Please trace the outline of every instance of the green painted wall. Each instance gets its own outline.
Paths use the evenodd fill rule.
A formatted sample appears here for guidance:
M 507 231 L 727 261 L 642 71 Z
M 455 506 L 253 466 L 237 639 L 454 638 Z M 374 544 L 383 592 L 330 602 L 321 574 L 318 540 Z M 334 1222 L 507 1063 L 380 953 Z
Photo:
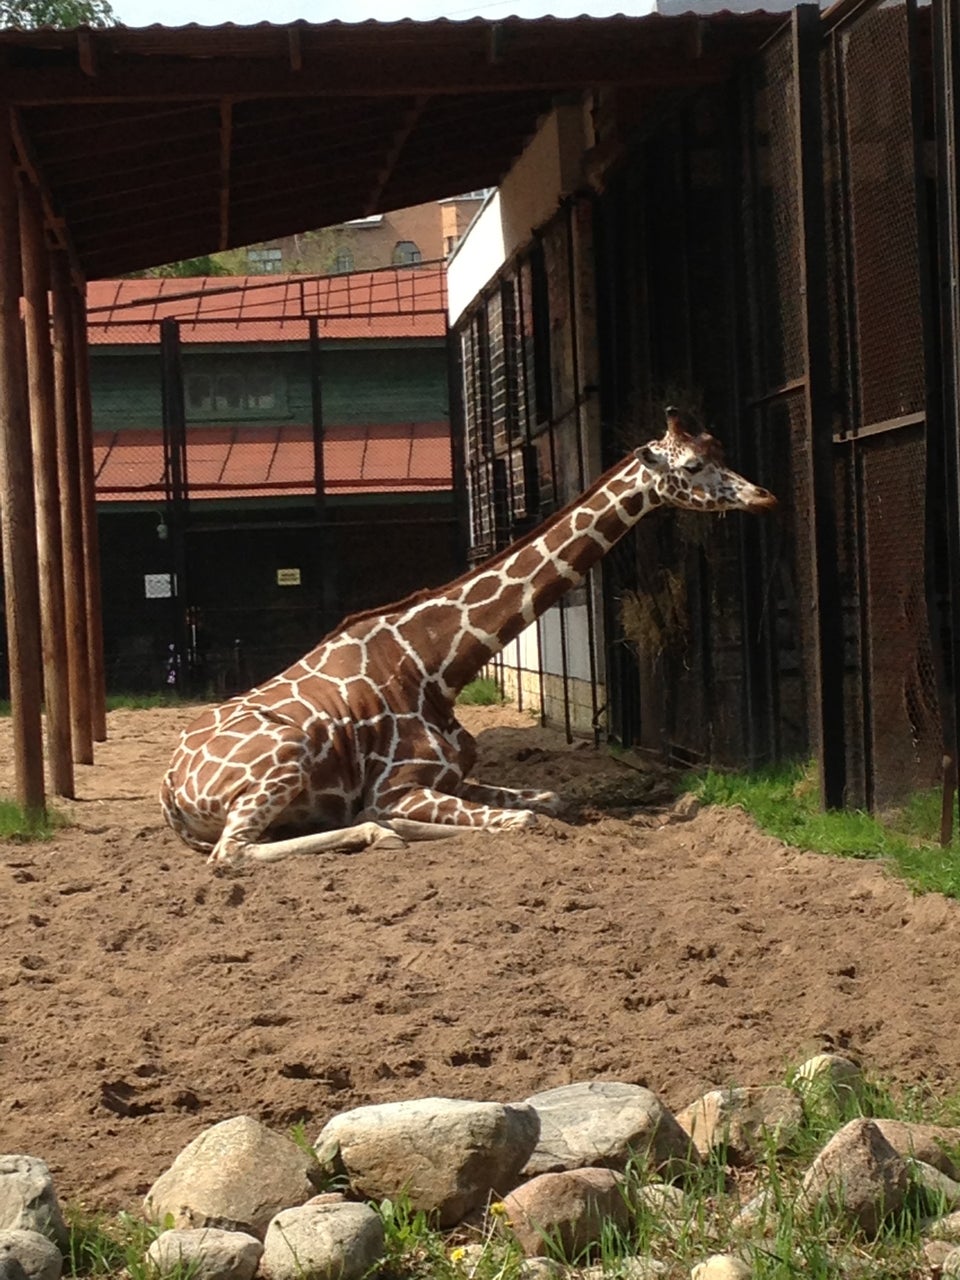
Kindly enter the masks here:
M 447 414 L 446 348 L 442 343 L 413 345 L 367 346 L 343 344 L 321 347 L 323 418 L 327 425 L 443 420 Z M 238 423 L 260 424 L 305 423 L 311 420 L 309 355 L 305 349 L 227 348 L 183 351 L 188 423 Z M 95 429 L 160 428 L 162 421 L 159 352 L 93 348 L 91 352 L 91 383 Z M 234 407 L 225 407 L 224 396 L 217 397 L 217 388 L 230 396 Z

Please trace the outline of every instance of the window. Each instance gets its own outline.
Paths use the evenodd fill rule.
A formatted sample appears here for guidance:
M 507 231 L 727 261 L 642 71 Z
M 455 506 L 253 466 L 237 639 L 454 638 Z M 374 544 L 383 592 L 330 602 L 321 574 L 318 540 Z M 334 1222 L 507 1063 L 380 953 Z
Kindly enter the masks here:
M 282 271 L 282 250 L 278 247 L 247 248 L 246 254 L 249 267 L 252 273 L 258 274 L 265 273 L 278 273 Z
M 414 241 L 398 241 L 393 252 L 393 265 L 410 265 L 420 263 L 422 259 L 421 251 Z
M 226 368 L 208 373 L 187 373 L 185 380 L 185 400 L 188 419 L 205 419 L 256 418 L 271 414 L 281 402 L 279 379 L 272 370 L 245 370 Z
M 337 250 L 334 261 L 334 273 L 347 273 L 354 271 L 354 256 L 352 250 L 348 248 L 342 247 Z

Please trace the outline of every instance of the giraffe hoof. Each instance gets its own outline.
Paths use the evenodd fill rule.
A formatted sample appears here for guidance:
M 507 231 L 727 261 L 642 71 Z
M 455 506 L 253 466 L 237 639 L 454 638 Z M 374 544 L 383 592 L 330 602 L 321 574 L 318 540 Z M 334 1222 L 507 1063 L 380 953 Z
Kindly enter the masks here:
M 557 793 L 550 791 L 543 791 L 530 797 L 528 802 L 534 811 L 549 816 L 555 816 L 560 813 L 563 808 L 563 801 Z
M 501 825 L 506 829 L 524 829 L 536 826 L 538 822 L 537 814 L 533 810 L 525 809 L 510 812 L 505 815 Z

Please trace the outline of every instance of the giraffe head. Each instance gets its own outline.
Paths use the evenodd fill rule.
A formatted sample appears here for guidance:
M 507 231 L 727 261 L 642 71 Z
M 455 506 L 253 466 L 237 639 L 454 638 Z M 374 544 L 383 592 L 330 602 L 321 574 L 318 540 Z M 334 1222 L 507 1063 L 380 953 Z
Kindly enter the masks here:
M 652 475 L 652 488 L 662 502 L 668 505 L 705 512 L 735 510 L 754 512 L 767 511 L 777 506 L 777 500 L 769 491 L 753 484 L 725 465 L 722 447 L 714 437 L 704 431 L 696 431 L 682 412 L 672 406 L 665 409 L 667 429 L 663 437 L 640 447 L 636 452 L 637 458 Z

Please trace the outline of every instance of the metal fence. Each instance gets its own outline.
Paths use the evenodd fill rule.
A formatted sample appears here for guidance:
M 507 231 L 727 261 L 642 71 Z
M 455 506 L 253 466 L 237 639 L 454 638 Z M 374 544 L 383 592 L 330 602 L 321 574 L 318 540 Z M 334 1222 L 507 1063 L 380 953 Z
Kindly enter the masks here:
M 949 26 L 950 6 L 894 1 L 794 10 L 777 37 L 729 84 L 688 97 L 638 139 L 599 197 L 571 200 L 527 257 L 510 268 L 462 329 L 462 356 L 474 386 L 467 416 L 476 552 L 487 552 L 577 488 L 579 468 L 564 461 L 565 415 L 590 403 L 586 379 L 577 377 L 564 401 L 564 311 L 550 285 L 568 265 L 576 227 L 589 219 L 595 249 L 602 463 L 610 464 L 631 444 L 659 430 L 663 405 L 672 401 L 698 413 L 723 441 L 732 464 L 776 492 L 781 505 L 774 519 L 701 522 L 674 514 L 647 520 L 603 562 L 604 647 L 597 664 L 606 682 L 608 727 L 621 741 L 681 760 L 760 764 L 774 759 L 817 757 L 824 801 L 880 807 L 942 779 L 944 754 L 953 754 L 958 568 L 956 442 L 943 423 L 956 420 L 960 300 L 942 284 L 957 275 L 956 112 L 951 77 L 960 65 L 960 35 Z M 515 290 L 519 426 L 499 425 L 495 387 L 501 354 L 502 299 Z M 538 462 L 539 489 L 510 484 L 531 448 Z M 631 625 L 630 601 L 640 601 L 643 626 Z
M 276 282 L 224 290 L 218 304 L 216 280 L 191 293 L 191 281 L 169 282 L 161 303 L 168 317 L 142 316 L 143 300 L 91 314 L 96 469 L 101 541 L 105 649 L 108 688 L 135 691 L 169 686 L 223 696 L 266 678 L 304 654 L 347 613 L 391 602 L 420 587 L 450 580 L 462 566 L 451 464 L 447 368 L 448 358 L 442 272 L 365 273 L 390 294 L 371 303 L 371 289 L 347 291 L 351 277 L 334 278 L 328 288 L 342 291 L 340 303 L 317 315 L 318 297 L 279 298 Z

